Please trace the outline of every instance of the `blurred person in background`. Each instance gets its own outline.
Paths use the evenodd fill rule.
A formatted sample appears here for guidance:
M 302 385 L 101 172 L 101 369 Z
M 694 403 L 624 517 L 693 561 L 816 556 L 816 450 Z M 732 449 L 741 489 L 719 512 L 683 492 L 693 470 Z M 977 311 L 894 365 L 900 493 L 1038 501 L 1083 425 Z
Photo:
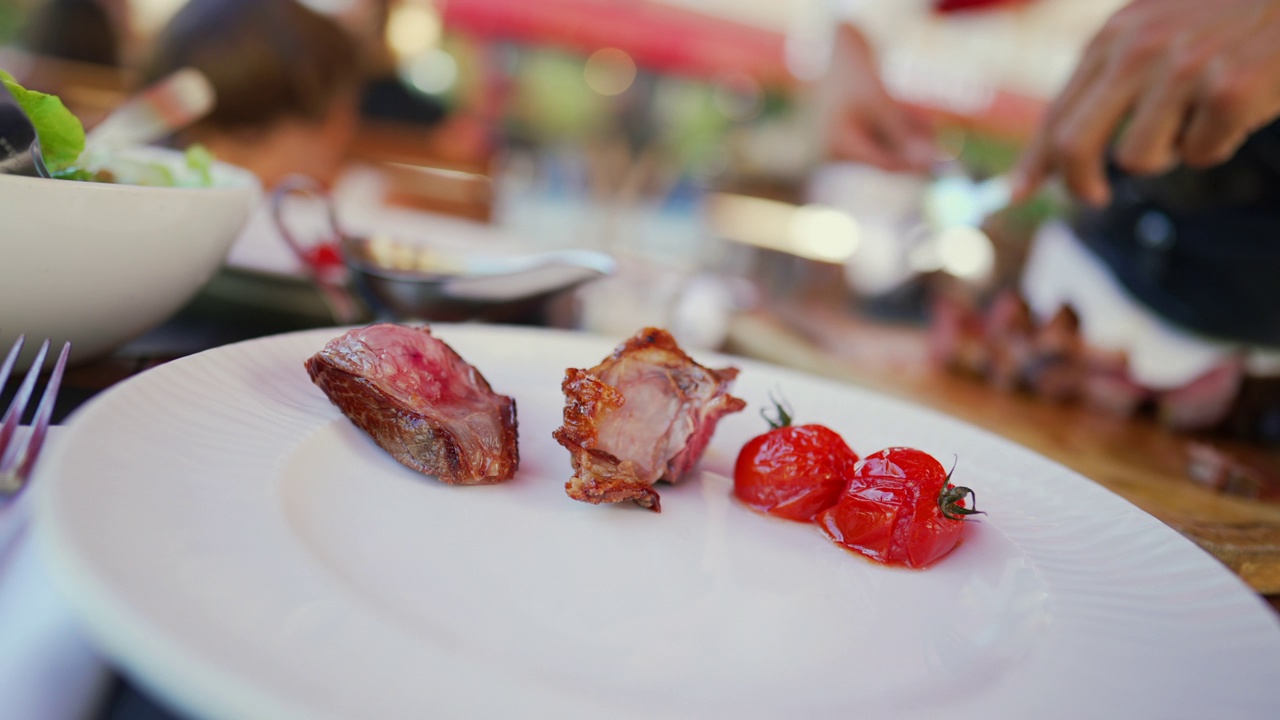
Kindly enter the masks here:
M 127 8 L 121 0 L 48 0 L 39 7 L 21 33 L 21 44 L 26 50 L 41 56 L 115 67 L 121 63 L 121 37 L 124 29 L 122 20 Z
M 1075 73 L 1054 102 L 1021 162 L 1015 197 L 1026 198 L 1053 175 L 1084 205 L 1072 224 L 1078 236 L 1110 269 L 1132 296 L 1176 325 L 1211 337 L 1280 349 L 1280 121 L 1280 0 L 1138 0 L 1114 15 L 1087 48 Z
M 217 100 L 213 113 L 175 138 L 181 146 L 199 141 L 219 159 L 252 170 L 268 188 L 291 173 L 302 173 L 328 184 L 340 173 L 358 125 L 360 76 L 358 50 L 353 38 L 334 21 L 292 0 L 190 0 L 156 37 L 152 51 L 141 72 L 141 84 L 148 85 L 183 67 L 193 67 L 205 73 L 216 90 Z
M 387 40 L 388 28 L 394 8 L 404 4 L 393 0 L 353 0 L 337 13 L 336 18 L 356 38 L 361 50 L 361 62 L 364 81 L 361 97 L 361 114 L 364 118 L 412 124 L 427 127 L 439 124 L 447 114 L 447 109 L 440 100 L 409 88 L 403 79 L 396 55 Z
M 1153 392 L 1179 401 L 1158 407 L 1181 427 L 1209 427 L 1224 420 L 1248 375 L 1276 376 L 1280 364 L 1280 162 L 1280 0 L 1138 0 L 1098 18 L 1100 26 L 1046 112 L 1014 175 L 1015 199 L 1027 199 L 1049 178 L 1058 178 L 1078 203 L 1069 224 L 1044 227 L 1037 237 L 1021 281 L 1021 292 L 1042 322 L 1065 305 L 1077 310 L 1084 340 L 1123 354 L 1121 375 L 1140 386 L 1131 396 L 1137 400 Z M 894 172 L 930 173 L 934 162 L 933 131 L 926 116 L 891 96 L 882 81 L 876 50 L 859 23 L 873 30 L 888 14 L 928 13 L 945 4 L 1010 6 L 971 12 L 1016 15 L 1042 10 L 1056 0 L 949 2 L 945 0 L 850 1 L 838 33 L 831 71 L 840 93 L 829 119 L 826 147 L 831 158 L 867 163 Z M 1280 402 L 1251 418 L 1248 433 L 1280 438 Z M 963 12 L 933 22 L 963 24 Z

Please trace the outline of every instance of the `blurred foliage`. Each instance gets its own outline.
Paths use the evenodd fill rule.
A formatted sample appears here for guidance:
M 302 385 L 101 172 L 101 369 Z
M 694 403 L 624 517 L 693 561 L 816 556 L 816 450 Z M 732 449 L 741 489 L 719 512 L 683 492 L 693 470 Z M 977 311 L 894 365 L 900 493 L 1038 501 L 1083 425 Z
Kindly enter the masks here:
M 749 127 L 794 111 L 793 99 L 781 92 L 765 92 L 760 113 L 753 120 L 738 122 L 728 117 L 718 101 L 715 85 L 710 81 L 669 75 L 654 76 L 642 70 L 633 85 L 619 96 L 606 97 L 591 90 L 584 78 L 585 58 L 547 48 L 516 48 L 507 71 L 512 87 L 510 106 L 505 110 L 504 125 L 513 138 L 537 145 L 550 145 L 562 142 L 579 143 L 589 137 L 625 134 L 633 141 L 661 148 L 665 157 L 679 166 L 682 171 L 696 173 L 723 160 L 727 138 L 735 128 Z
M 1021 146 L 1008 140 L 984 135 L 971 130 L 959 131 L 959 160 L 973 176 L 980 179 L 1008 172 L 1013 169 L 1021 152 Z
M 794 109 L 794 99 L 788 93 L 771 88 L 764 91 L 763 107 L 760 115 L 761 119 L 775 118 L 788 113 Z
M 599 128 L 605 116 L 606 99 L 590 90 L 586 84 L 583 73 L 584 61 L 581 57 L 553 51 L 532 51 L 524 54 L 513 78 L 515 89 L 512 109 L 513 119 L 533 134 L 538 141 L 552 143 L 563 140 L 579 138 Z
M 1068 200 L 1058 197 L 1047 191 L 1042 191 L 1028 200 L 1011 206 L 1008 210 L 1009 222 L 1017 226 L 1034 229 L 1047 220 L 1066 216 L 1071 211 L 1072 205 Z
M 0 45 L 16 44 L 19 38 L 19 34 L 23 26 L 27 22 L 31 9 L 20 0 L 4 0 L 0 5 Z
M 943 141 L 959 149 L 958 159 L 974 178 L 981 179 L 1011 172 L 1015 167 L 1023 149 L 1019 143 L 969 130 L 956 130 L 953 136 Z M 1013 205 L 1003 211 L 1004 222 L 1018 234 L 1029 235 L 1034 229 L 1047 220 L 1066 215 L 1072 206 L 1067 199 L 1059 197 L 1046 190 L 1021 203 Z
M 713 90 L 706 84 L 675 78 L 664 78 L 655 89 L 653 120 L 661 130 L 661 140 L 671 151 L 676 161 L 685 169 L 703 166 L 718 154 L 730 121 L 716 108 Z

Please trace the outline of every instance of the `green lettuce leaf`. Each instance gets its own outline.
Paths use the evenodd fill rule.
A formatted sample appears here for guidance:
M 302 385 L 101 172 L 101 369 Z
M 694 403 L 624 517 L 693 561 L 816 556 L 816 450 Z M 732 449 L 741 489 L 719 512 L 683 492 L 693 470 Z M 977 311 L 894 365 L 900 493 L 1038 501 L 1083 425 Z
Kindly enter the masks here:
M 55 96 L 25 89 L 15 81 L 10 73 L 0 70 L 0 79 L 32 121 L 38 135 L 45 164 L 51 172 L 57 172 L 72 165 L 84 150 L 85 136 L 83 126 L 79 119 L 64 106 L 60 99 Z
M 185 159 L 187 167 L 195 172 L 202 186 L 207 187 L 213 187 L 212 169 L 216 158 L 203 144 L 195 143 L 188 147 L 185 152 Z

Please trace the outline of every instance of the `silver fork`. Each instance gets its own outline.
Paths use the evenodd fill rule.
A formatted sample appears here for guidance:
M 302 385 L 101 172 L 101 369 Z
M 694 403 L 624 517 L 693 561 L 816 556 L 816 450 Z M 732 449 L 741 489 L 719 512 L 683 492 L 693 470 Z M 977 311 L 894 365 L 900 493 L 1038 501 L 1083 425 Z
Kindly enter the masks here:
M 48 429 L 54 405 L 64 373 L 70 349 L 70 342 L 65 343 L 36 408 L 30 432 L 24 439 L 17 438 L 17 427 L 29 403 L 50 346 L 49 340 L 44 340 L 37 355 L 0 421 L 0 503 L 17 496 L 27 484 L 39 455 Z M 25 336 L 18 336 L 0 368 L 0 391 L 4 390 L 24 344 Z

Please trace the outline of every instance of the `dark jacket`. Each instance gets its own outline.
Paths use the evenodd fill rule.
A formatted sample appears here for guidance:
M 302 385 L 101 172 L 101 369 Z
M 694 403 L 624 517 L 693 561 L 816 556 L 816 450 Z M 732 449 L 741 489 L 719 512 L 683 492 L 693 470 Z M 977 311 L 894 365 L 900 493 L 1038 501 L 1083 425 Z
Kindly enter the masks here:
M 1103 211 L 1082 211 L 1073 223 L 1082 240 L 1110 266 L 1121 283 L 1139 300 L 1173 323 L 1212 337 L 1280 347 L 1280 125 L 1278 121 L 1254 134 L 1233 158 L 1225 164 L 1203 171 L 1182 168 L 1155 178 L 1128 177 L 1112 169 L 1113 203 Z

